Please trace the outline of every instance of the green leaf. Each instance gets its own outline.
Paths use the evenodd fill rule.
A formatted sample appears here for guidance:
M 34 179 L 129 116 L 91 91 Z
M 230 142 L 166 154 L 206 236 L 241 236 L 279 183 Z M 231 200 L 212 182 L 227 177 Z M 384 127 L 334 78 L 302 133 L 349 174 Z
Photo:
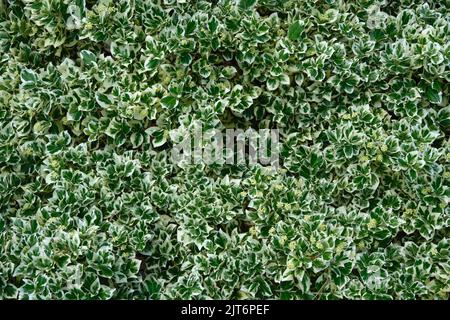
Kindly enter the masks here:
M 96 100 L 99 105 L 103 108 L 107 108 L 111 106 L 113 102 L 112 101 L 112 97 L 111 95 L 107 95 L 102 93 L 97 93 L 96 96 Z
M 348 145 L 344 147 L 344 151 L 346 158 L 352 158 L 353 156 L 353 147 L 350 145 Z
M 106 265 L 99 265 L 98 268 L 99 273 L 98 274 L 103 277 L 108 278 L 112 278 L 113 274 L 113 272 L 112 268 Z
M 151 130 L 148 129 L 147 132 L 148 133 L 152 135 L 153 137 L 152 143 L 155 148 L 161 147 L 163 145 L 167 142 L 167 138 L 168 132 L 167 132 L 164 130 L 159 129 L 155 128 L 150 128 Z
M 159 59 L 152 57 L 148 57 L 144 62 L 144 70 L 146 71 L 150 71 L 155 69 L 159 65 L 160 61 Z
M 80 54 L 82 59 L 83 63 L 88 66 L 92 64 L 90 63 L 96 62 L 97 58 L 95 54 L 90 51 L 86 50 L 82 50 Z
M 208 24 L 208 28 L 211 33 L 215 33 L 219 25 L 219 21 L 215 18 L 217 17 L 212 17 Z
M 178 101 L 175 97 L 171 96 L 165 96 L 167 97 L 163 97 L 160 101 L 161 104 L 164 108 L 171 109 L 177 106 L 178 105 Z
M 278 88 L 280 83 L 279 82 L 277 79 L 268 79 L 267 82 L 267 88 L 269 91 L 273 91 L 277 89 Z
M 240 0 L 239 3 L 239 7 L 244 10 L 247 10 L 251 8 L 256 4 L 257 0 Z
M 33 70 L 27 69 L 23 69 L 20 74 L 21 79 L 22 83 L 21 86 L 26 89 L 29 89 L 35 87 L 37 83 L 37 75 Z
M 298 40 L 300 37 L 304 29 L 304 23 L 303 23 L 299 21 L 295 21 L 295 22 L 291 24 L 288 30 L 288 38 L 292 41 Z
M 37 77 L 36 73 L 32 70 L 28 69 L 23 69 L 21 72 L 21 77 L 22 81 L 29 82 L 35 82 L 37 81 Z
M 429 87 L 426 92 L 427 97 L 431 103 L 440 104 L 442 101 L 442 93 Z
M 196 20 L 191 20 L 187 22 L 185 30 L 185 35 L 190 35 L 194 32 L 197 27 L 197 25 L 195 21 Z
M 130 138 L 130 140 L 133 146 L 133 148 L 136 148 L 140 146 L 143 142 L 144 141 L 144 137 L 142 133 L 139 133 L 133 132 Z

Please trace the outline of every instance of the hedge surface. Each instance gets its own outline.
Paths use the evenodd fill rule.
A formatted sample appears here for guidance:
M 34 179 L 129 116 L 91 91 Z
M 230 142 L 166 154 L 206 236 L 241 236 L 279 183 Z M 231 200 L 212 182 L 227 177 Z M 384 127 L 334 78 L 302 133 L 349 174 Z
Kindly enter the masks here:
M 450 290 L 449 215 L 450 184 L 449 29 L 449 1 L 311 0 L 225 0 L 207 1 L 169 0 L 0 0 L 0 299 L 218 299 L 342 299 L 448 299 Z M 206 128 L 278 128 L 281 133 L 281 167 L 274 171 L 262 165 L 176 165 L 169 160 L 175 137 L 189 134 L 199 124 Z

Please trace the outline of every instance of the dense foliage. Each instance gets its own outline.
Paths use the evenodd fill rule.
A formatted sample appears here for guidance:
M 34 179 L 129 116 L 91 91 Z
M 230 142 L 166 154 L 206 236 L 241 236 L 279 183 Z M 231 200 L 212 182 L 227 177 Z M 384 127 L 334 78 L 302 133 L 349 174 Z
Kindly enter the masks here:
M 449 199 L 450 172 L 449 41 L 449 1 L 383 0 L 190 0 L 0 0 L 0 298 L 39 299 L 130 299 L 217 298 L 336 299 L 448 299 L 450 290 Z M 177 165 L 168 160 L 174 137 L 187 134 L 200 122 L 204 128 L 278 128 L 281 133 L 281 167 L 274 171 L 262 165 Z

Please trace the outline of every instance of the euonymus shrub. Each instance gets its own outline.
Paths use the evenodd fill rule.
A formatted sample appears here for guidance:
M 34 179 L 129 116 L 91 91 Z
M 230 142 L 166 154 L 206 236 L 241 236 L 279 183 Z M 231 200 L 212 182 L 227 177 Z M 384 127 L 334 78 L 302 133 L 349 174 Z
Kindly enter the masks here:
M 314 0 L 227 0 L 205 1 L 171 0 L 0 0 L 0 299 L 171 299 L 175 298 L 378 299 L 449 299 L 449 239 L 450 129 L 449 84 L 449 1 Z M 280 131 L 280 166 L 191 163 L 182 166 L 169 160 L 177 136 L 189 135 L 200 123 L 204 129 L 276 129 Z

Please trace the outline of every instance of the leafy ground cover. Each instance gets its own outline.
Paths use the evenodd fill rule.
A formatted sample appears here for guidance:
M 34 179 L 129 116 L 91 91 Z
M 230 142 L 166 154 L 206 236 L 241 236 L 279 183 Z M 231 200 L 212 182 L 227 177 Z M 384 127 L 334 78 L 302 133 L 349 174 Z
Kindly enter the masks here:
M 450 108 L 449 103 L 449 1 L 313 0 L 225 0 L 207 1 L 169 0 L 0 0 L 0 298 L 29 299 L 231 299 L 449 299 Z M 177 136 L 188 135 L 199 123 L 206 129 L 280 129 L 280 167 L 274 171 L 263 165 L 197 164 L 179 166 L 169 160 Z

